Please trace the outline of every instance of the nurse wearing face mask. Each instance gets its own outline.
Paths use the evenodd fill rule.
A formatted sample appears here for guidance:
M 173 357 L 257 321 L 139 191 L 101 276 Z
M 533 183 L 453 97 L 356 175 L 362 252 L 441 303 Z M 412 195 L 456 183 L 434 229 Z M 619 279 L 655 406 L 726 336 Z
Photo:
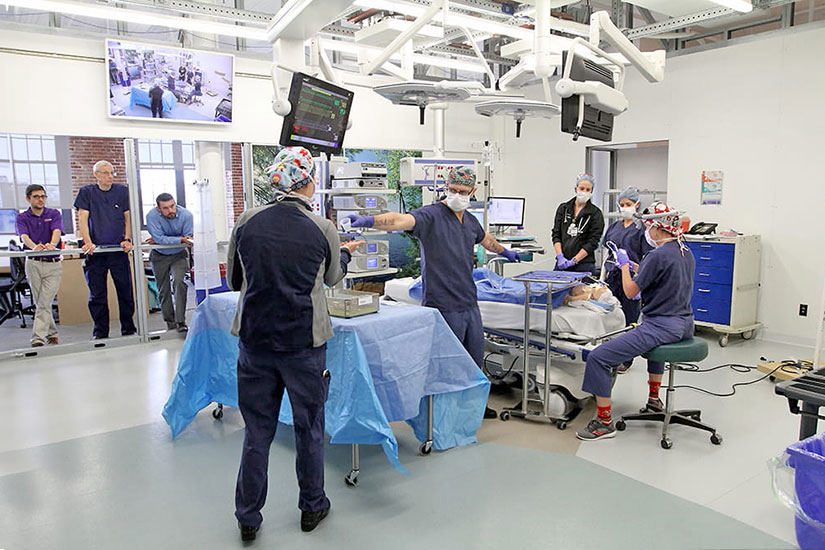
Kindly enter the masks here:
M 641 226 L 637 226 L 633 218 L 640 206 L 638 189 L 629 186 L 620 193 L 618 201 L 622 218 L 609 226 L 604 237 L 604 243 L 609 241 L 615 244 L 617 248 L 626 250 L 630 261 L 638 265 L 644 257 L 652 248 L 647 242 L 645 236 L 645 229 Z M 625 317 L 627 326 L 637 322 L 639 318 L 640 308 L 640 301 L 627 298 L 623 292 L 622 285 L 621 270 L 612 263 L 607 263 L 606 267 L 607 271 L 606 281 L 611 291 L 620 301 Z M 629 362 L 618 367 L 618 373 L 623 374 L 630 366 Z
M 595 272 L 595 258 L 594 253 L 599 244 L 604 228 L 604 219 L 601 210 L 591 203 L 594 182 L 593 177 L 588 174 L 582 174 L 577 179 L 576 188 L 576 197 L 558 206 L 552 231 L 552 237 L 556 254 L 556 270 L 583 272 Z
M 373 217 L 349 216 L 352 228 L 367 227 L 390 231 L 397 230 L 409 231 L 420 240 L 424 306 L 438 309 L 454 333 L 478 366 L 482 367 L 484 343 L 482 322 L 477 300 L 476 289 L 472 274 L 474 262 L 473 247 L 480 243 L 486 250 L 505 257 L 512 262 L 519 261 L 517 253 L 504 248 L 490 233 L 486 232 L 474 216 L 465 213 L 476 188 L 476 175 L 469 167 L 450 170 L 447 181 L 447 195 L 445 200 L 414 210 L 410 214 L 390 213 Z M 485 412 L 485 418 L 496 418 L 496 412 L 488 407 Z

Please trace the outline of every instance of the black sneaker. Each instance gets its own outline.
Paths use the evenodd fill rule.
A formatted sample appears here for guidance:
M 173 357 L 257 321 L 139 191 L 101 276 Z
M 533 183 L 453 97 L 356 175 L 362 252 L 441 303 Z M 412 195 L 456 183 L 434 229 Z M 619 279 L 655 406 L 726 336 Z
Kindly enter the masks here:
M 188 327 L 185 323 L 177 323 L 177 327 L 176 329 L 178 333 L 184 333 L 188 332 L 189 328 Z
M 238 523 L 241 535 L 241 540 L 247 542 L 256 540 L 257 533 L 259 529 L 259 526 L 255 526 L 243 525 Z
M 301 520 L 301 530 L 304 532 L 312 532 L 318 525 L 330 512 L 330 506 L 325 509 L 320 511 L 312 512 L 302 511 Z
M 492 419 L 497 418 L 498 414 L 495 410 L 489 407 L 485 408 L 484 418 L 487 419 Z

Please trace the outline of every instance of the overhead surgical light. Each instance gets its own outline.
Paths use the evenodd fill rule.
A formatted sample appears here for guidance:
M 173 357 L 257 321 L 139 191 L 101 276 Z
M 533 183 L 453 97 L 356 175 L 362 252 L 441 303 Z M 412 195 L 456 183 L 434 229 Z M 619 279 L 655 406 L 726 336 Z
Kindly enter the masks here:
M 442 103 L 450 101 L 462 101 L 468 99 L 471 94 L 471 88 L 455 85 L 460 83 L 417 81 L 406 82 L 376 86 L 373 90 L 393 103 L 400 105 L 417 106 L 420 111 L 420 124 L 424 125 L 424 115 L 426 107 L 432 103 Z
M 520 137 L 522 122 L 528 117 L 533 117 L 552 118 L 558 115 L 561 111 L 559 106 L 551 103 L 536 101 L 525 99 L 515 99 L 504 98 L 483 102 L 475 105 L 475 111 L 479 114 L 490 117 L 495 116 L 509 116 L 515 119 L 516 125 L 516 138 Z
M 154 25 L 177 29 L 266 41 L 266 32 L 262 29 L 253 27 L 234 25 L 190 17 L 174 16 L 114 7 L 106 5 L 94 4 L 62 0 L 2 0 L 2 4 L 6 5 L 92 18 L 125 22 L 146 25 Z

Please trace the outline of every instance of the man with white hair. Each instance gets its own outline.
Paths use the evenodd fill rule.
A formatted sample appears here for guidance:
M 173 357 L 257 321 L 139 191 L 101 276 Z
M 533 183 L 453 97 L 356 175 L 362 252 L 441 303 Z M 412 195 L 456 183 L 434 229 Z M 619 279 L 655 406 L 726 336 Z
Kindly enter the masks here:
M 86 255 L 84 270 L 90 293 L 89 308 L 94 324 L 93 339 L 109 338 L 109 313 L 107 291 L 107 273 L 111 274 L 117 294 L 122 336 L 128 336 L 137 332 L 133 319 L 134 307 L 131 273 L 128 254 L 132 248 L 132 237 L 130 219 L 129 192 L 126 186 L 113 183 L 115 175 L 112 164 L 104 159 L 94 164 L 93 173 L 98 183 L 84 186 L 80 189 L 73 205 L 78 209 L 79 232 L 83 242 L 82 248 Z M 98 247 L 121 247 L 117 252 L 94 252 Z

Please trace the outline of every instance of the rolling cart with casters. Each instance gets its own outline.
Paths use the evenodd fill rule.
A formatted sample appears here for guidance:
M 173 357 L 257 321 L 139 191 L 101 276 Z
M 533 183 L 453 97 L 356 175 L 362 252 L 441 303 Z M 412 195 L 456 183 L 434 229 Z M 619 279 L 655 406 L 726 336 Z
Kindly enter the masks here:
M 545 271 L 533 271 L 514 277 L 513 281 L 522 282 L 525 288 L 524 323 L 522 347 L 522 362 L 524 370 L 521 401 L 512 407 L 504 408 L 500 414 L 500 420 L 506 421 L 513 417 L 529 420 L 536 420 L 555 424 L 559 430 L 565 430 L 582 410 L 582 403 L 573 396 L 569 390 L 562 386 L 550 383 L 550 370 L 552 353 L 551 343 L 552 300 L 553 284 L 573 286 L 587 275 L 578 273 L 568 275 Z M 530 323 L 530 311 L 531 287 L 532 283 L 545 284 L 547 289 L 546 321 L 544 339 L 544 398 L 529 397 Z M 565 400 L 565 411 L 560 415 L 551 415 L 549 409 L 551 392 L 559 395 Z

